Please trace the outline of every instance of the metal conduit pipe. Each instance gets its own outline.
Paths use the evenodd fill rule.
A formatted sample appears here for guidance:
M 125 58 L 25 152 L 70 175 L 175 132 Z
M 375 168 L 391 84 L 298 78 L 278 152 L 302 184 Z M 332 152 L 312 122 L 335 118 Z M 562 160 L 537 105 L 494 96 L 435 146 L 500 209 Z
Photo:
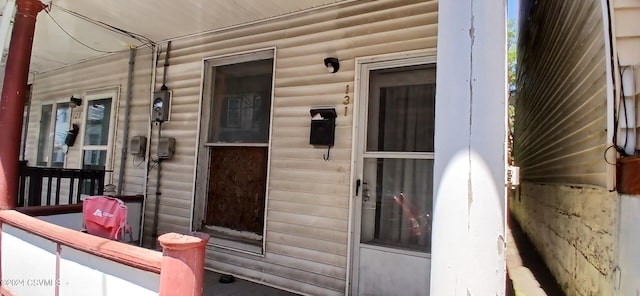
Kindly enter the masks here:
M 157 163 L 156 187 L 155 198 L 155 203 L 153 220 L 152 239 L 153 237 L 152 248 L 155 248 L 156 246 L 158 234 L 159 206 L 160 194 L 161 196 L 160 187 L 161 169 L 161 165 L 162 159 L 158 156 Z M 171 41 L 169 41 L 165 53 L 165 59 L 163 67 L 163 77 L 161 89 L 165 91 L 168 89 L 166 85 L 167 73 L 167 69 L 169 65 L 169 56 L 171 48 Z M 157 146 L 160 143 L 162 126 L 162 121 L 157 121 L 158 129 Z
M 152 238 L 153 238 L 152 247 L 153 248 L 157 247 L 156 246 L 158 234 L 158 226 L 159 202 L 161 193 L 160 190 L 161 163 L 162 159 L 159 158 L 157 159 L 156 178 L 156 184 L 155 201 L 153 221 Z M 158 122 L 158 143 L 160 142 L 161 136 L 162 122 Z
M 146 216 L 147 202 L 148 186 L 150 166 L 151 152 L 152 121 L 151 107 L 148 112 L 148 121 L 147 138 L 145 158 L 145 169 L 143 193 L 144 198 L 142 206 L 142 215 L 141 222 L 140 239 L 139 246 L 143 246 L 144 242 L 145 220 Z M 153 102 L 153 93 L 155 89 L 157 65 L 159 55 L 161 50 L 158 45 L 152 45 L 151 75 L 150 91 L 149 100 L 149 106 L 151 106 Z
M 118 196 L 122 194 L 123 179 L 125 170 L 125 165 L 127 157 L 128 143 L 130 120 L 130 114 L 131 104 L 133 93 L 133 81 L 134 77 L 135 59 L 136 49 L 133 45 L 129 51 L 128 75 L 127 82 L 127 91 L 125 107 L 125 112 L 123 132 L 123 141 L 122 145 L 119 169 L 118 174 L 118 179 L 117 194 Z

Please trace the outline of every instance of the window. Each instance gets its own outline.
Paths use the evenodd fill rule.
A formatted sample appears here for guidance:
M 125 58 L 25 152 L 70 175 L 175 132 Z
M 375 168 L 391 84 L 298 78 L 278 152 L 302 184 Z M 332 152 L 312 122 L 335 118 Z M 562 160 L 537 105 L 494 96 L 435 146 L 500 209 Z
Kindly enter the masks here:
M 210 60 L 206 62 L 207 68 L 203 109 L 203 118 L 202 129 L 205 133 L 202 137 L 204 158 L 199 165 L 200 175 L 206 175 L 206 181 L 199 182 L 198 192 L 202 192 L 205 197 L 200 221 L 202 228 L 213 235 L 215 241 L 232 241 L 234 247 L 257 252 L 261 251 L 264 225 L 265 201 L 267 189 L 267 169 L 270 129 L 273 68 L 273 50 L 253 55 L 245 55 L 236 57 Z
M 270 99 L 263 100 L 262 98 L 271 98 L 271 92 L 273 59 L 264 60 L 245 62 L 236 64 L 217 66 L 213 68 L 213 96 L 211 114 L 215 115 L 211 119 L 212 124 L 208 143 L 257 143 L 268 144 L 271 103 Z
M 40 132 L 38 140 L 37 165 L 51 167 L 64 167 L 65 159 L 67 148 L 65 144 L 65 140 L 67 133 L 70 128 L 71 113 L 71 109 L 68 103 L 64 102 L 65 103 L 47 104 L 42 106 L 40 125 Z
M 404 67 L 374 70 L 370 74 L 370 80 L 366 138 L 366 148 L 363 154 L 364 199 L 368 202 L 366 208 L 372 211 L 362 214 L 362 230 L 361 243 L 418 251 L 427 253 L 431 253 L 431 222 L 433 187 L 435 101 L 435 65 L 417 65 Z

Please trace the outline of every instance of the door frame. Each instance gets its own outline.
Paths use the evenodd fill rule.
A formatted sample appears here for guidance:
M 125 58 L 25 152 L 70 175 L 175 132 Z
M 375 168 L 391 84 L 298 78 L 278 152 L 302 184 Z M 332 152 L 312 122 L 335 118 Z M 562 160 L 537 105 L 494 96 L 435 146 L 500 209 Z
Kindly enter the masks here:
M 110 184 L 113 180 L 113 170 L 116 150 L 114 146 L 116 141 L 119 115 L 119 104 L 120 86 L 114 86 L 112 87 L 108 87 L 88 90 L 84 92 L 84 98 L 82 104 L 82 109 L 79 133 L 78 134 L 79 146 L 78 167 L 83 169 L 84 159 L 84 152 L 87 150 L 92 150 L 91 147 L 106 151 L 105 168 L 105 184 Z M 91 101 L 105 99 L 109 98 L 111 99 L 111 104 L 109 128 L 107 145 L 85 145 L 85 136 L 88 112 L 88 106 Z
M 347 276 L 346 295 L 358 295 L 358 276 L 361 218 L 362 201 L 361 196 L 362 189 L 356 196 L 356 180 L 362 180 L 363 166 L 363 148 L 366 144 L 367 113 L 369 89 L 369 72 L 373 70 L 415 65 L 424 64 L 436 64 L 436 48 L 430 49 L 363 57 L 355 58 L 354 100 L 353 113 L 351 180 L 349 207 L 349 235 L 347 265 Z M 430 253 L 423 256 L 431 257 Z M 417 252 L 405 251 L 412 254 Z

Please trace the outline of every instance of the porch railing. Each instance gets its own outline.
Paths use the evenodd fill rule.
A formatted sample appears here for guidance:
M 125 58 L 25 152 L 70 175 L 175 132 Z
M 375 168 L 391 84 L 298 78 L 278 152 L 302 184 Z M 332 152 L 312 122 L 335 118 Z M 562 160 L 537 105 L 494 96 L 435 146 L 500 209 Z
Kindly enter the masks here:
M 103 193 L 104 185 L 105 170 L 35 167 L 28 166 L 25 161 L 21 161 L 19 170 L 20 174 L 19 178 L 18 191 L 16 206 L 20 207 L 25 206 L 30 206 L 53 205 L 79 203 L 81 194 L 92 195 L 99 195 Z
M 13 210 L 0 210 L 0 236 L 2 240 L 0 247 L 0 295 L 141 295 L 156 296 L 185 295 L 202 296 L 205 250 L 209 237 L 202 233 L 179 234 L 175 233 L 162 234 L 158 239 L 162 248 L 162 252 L 142 248 L 116 241 L 109 240 L 49 223 Z

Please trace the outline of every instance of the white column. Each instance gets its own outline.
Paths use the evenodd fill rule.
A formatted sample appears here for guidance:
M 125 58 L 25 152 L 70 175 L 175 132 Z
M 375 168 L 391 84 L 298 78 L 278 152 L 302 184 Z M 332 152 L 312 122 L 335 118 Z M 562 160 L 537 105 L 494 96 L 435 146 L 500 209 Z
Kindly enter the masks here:
M 505 257 L 505 240 L 506 214 L 505 181 L 506 63 L 506 0 L 448 0 L 439 2 L 437 66 L 435 170 L 434 210 L 431 279 L 431 295 L 504 295 L 506 270 Z

